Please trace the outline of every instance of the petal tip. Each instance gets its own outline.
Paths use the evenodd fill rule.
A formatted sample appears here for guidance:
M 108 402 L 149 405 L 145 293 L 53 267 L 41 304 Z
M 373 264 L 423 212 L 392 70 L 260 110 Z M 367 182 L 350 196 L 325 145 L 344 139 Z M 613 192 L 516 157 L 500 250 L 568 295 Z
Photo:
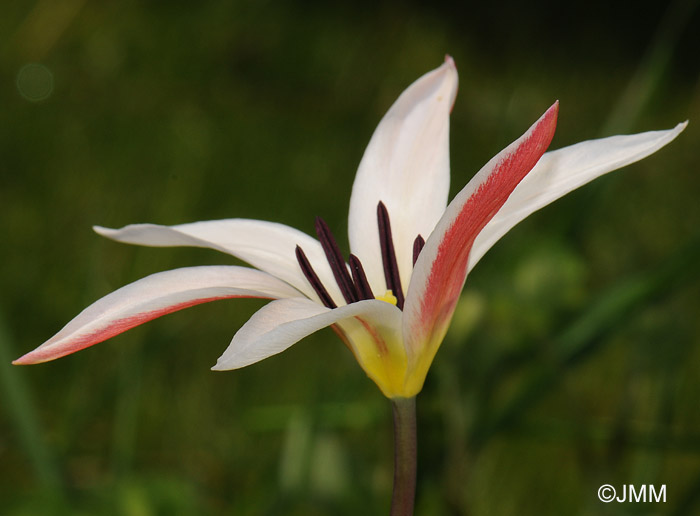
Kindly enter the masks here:
M 218 360 L 216 364 L 210 368 L 213 371 L 223 371 L 230 370 L 224 364 L 221 360 Z
M 450 94 L 450 106 L 449 111 L 452 112 L 456 98 L 458 86 L 458 73 L 456 65 L 454 60 L 450 54 L 446 54 L 444 64 L 440 67 L 447 72 L 447 80 L 451 82 L 449 82 L 451 91 Z
M 36 364 L 42 362 L 42 360 L 35 359 L 33 356 L 34 352 L 30 352 L 17 359 L 12 361 L 12 365 L 31 365 Z

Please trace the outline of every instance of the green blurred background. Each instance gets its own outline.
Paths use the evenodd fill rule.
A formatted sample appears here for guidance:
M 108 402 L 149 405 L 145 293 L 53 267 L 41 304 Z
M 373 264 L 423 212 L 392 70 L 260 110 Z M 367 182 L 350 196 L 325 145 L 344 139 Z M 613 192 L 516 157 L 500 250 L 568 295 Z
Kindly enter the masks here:
M 0 513 L 13 515 L 386 514 L 392 489 L 391 407 L 330 329 L 312 336 L 281 355 L 237 372 L 208 371 L 235 332 L 262 303 L 250 299 L 209 304 L 164 317 L 74 356 L 35 367 L 10 367 L 9 362 L 46 340 L 90 302 L 147 274 L 180 266 L 234 263 L 229 257 L 209 250 L 137 248 L 108 241 L 90 231 L 93 224 L 116 227 L 135 222 L 177 223 L 237 216 L 279 221 L 312 233 L 315 215 L 323 216 L 344 244 L 350 190 L 357 164 L 379 119 L 406 85 L 453 54 L 460 72 L 460 90 L 452 118 L 452 194 L 495 153 L 518 136 L 557 98 L 562 106 L 553 149 L 604 135 L 668 128 L 690 118 L 687 131 L 660 153 L 589 185 L 527 219 L 491 250 L 470 276 L 452 326 L 419 398 L 419 468 L 417 513 L 427 515 L 700 514 L 700 228 L 698 156 L 700 112 L 698 1 L 638 2 L 443 3 L 437 8 L 418 2 L 233 2 L 39 0 L 3 2 L 0 24 L 0 184 Z M 666 504 L 602 504 L 595 494 L 603 483 L 667 486 Z

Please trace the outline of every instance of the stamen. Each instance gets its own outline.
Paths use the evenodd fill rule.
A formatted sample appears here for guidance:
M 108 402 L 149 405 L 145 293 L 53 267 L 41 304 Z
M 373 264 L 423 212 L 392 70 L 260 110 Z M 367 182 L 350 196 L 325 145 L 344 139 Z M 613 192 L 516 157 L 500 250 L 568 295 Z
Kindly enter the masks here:
M 404 305 L 404 297 L 399 274 L 393 242 L 388 211 L 381 200 L 377 207 L 377 215 L 381 250 L 385 276 L 388 288 L 393 292 L 397 299 L 397 307 L 402 310 Z
M 375 297 L 367 280 L 361 261 L 354 255 L 350 253 L 349 260 L 353 279 L 359 299 L 360 300 L 374 299 Z
M 315 225 L 316 231 L 336 281 L 346 302 L 349 304 L 358 301 L 355 287 L 352 279 L 347 269 L 345 261 L 334 237 L 330 229 L 325 221 L 321 217 L 317 217 Z
M 415 264 L 421 251 L 425 244 L 425 241 L 421 235 L 419 234 L 414 241 L 413 248 L 413 264 L 415 267 Z
M 309 261 L 301 247 L 297 245 L 295 251 L 297 259 L 303 273 L 325 306 L 332 309 L 337 307 L 313 269 Z

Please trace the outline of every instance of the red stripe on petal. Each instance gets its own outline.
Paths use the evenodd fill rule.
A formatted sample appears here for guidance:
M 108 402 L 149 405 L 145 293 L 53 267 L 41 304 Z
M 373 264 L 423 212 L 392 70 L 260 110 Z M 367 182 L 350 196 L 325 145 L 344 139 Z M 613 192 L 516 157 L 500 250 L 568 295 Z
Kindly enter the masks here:
M 369 335 L 375 343 L 378 354 L 385 357 L 388 353 L 388 349 L 387 345 L 385 341 L 377 330 L 370 324 L 361 317 L 355 315 L 355 319 L 359 321 Z
M 56 359 L 76 352 L 104 341 L 137 326 L 162 316 L 196 305 L 218 300 L 244 297 L 248 298 L 253 296 L 232 295 L 234 296 L 218 296 L 192 300 L 165 307 L 160 309 L 144 312 L 120 319 L 114 321 L 106 327 L 94 332 L 77 336 L 59 345 L 52 345 L 42 346 L 12 362 L 15 365 L 28 365 L 40 363 Z
M 550 144 L 555 131 L 558 109 L 558 101 L 531 127 L 513 149 L 506 149 L 487 177 L 464 203 L 459 212 L 445 232 L 438 247 L 436 256 L 432 264 L 421 304 L 421 322 L 423 337 L 432 336 L 433 330 L 445 326 L 452 314 L 462 289 L 466 277 L 468 260 L 473 243 L 477 235 L 499 210 L 519 183 L 535 165 Z

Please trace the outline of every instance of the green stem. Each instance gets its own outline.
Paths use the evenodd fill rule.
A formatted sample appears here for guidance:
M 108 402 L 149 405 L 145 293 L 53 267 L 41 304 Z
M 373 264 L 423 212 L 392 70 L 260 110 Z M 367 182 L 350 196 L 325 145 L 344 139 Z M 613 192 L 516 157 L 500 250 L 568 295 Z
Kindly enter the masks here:
M 413 516 L 416 482 L 416 469 L 417 461 L 416 457 L 417 443 L 415 396 L 411 398 L 395 398 L 391 400 L 393 409 L 395 458 L 394 481 L 391 510 L 391 516 Z

